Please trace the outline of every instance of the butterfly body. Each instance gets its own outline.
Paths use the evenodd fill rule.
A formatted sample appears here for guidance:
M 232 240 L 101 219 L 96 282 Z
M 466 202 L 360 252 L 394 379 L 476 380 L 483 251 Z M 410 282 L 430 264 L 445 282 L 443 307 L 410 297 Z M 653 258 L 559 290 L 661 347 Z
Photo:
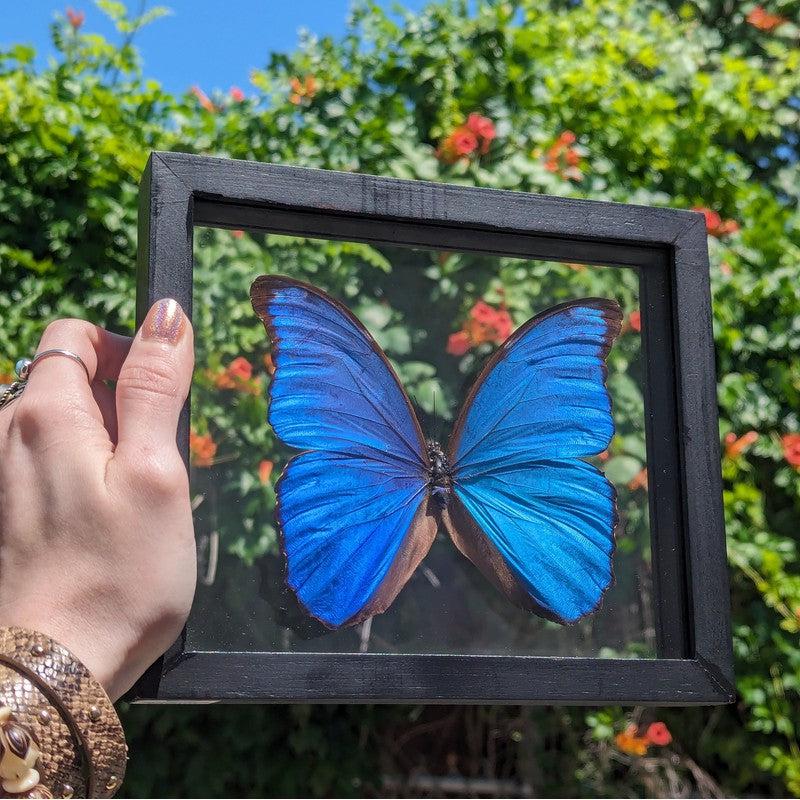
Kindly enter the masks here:
M 443 448 L 439 442 L 428 439 L 426 443 L 426 450 L 429 461 L 428 472 L 428 486 L 430 494 L 439 509 L 446 509 L 452 489 L 452 482 L 453 478 L 448 458 Z
M 363 325 L 346 307 L 313 286 L 280 276 L 261 276 L 251 287 L 251 300 L 272 341 L 275 370 L 270 390 L 269 422 L 282 443 L 301 451 L 289 461 L 276 487 L 278 528 L 286 561 L 287 583 L 309 614 L 331 628 L 352 625 L 386 610 L 429 550 L 439 529 L 446 529 L 457 548 L 514 604 L 562 624 L 574 622 L 595 610 L 613 581 L 612 560 L 617 515 L 615 490 L 598 469 L 584 459 L 605 450 L 613 434 L 610 399 L 605 386 L 605 357 L 621 326 L 621 311 L 614 301 L 592 298 L 554 306 L 523 324 L 490 358 L 467 396 L 446 447 L 424 436 L 415 412 L 390 362 Z

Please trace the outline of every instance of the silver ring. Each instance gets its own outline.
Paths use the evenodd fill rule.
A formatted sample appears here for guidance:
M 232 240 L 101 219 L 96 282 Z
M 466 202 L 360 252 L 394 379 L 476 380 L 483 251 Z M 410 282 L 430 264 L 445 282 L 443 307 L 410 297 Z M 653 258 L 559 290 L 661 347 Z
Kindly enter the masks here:
M 80 356 L 72 351 L 57 348 L 44 351 L 35 355 L 31 362 L 27 366 L 25 377 L 20 374 L 20 379 L 27 380 L 34 366 L 40 361 L 46 358 L 57 355 L 68 357 L 82 366 L 87 376 L 87 380 L 91 381 L 90 373 L 86 365 Z
M 46 358 L 57 355 L 67 357 L 81 365 L 86 373 L 87 379 L 91 382 L 90 373 L 85 363 L 79 355 L 69 350 L 55 348 L 44 351 L 35 355 L 33 359 L 20 359 L 17 363 L 16 368 L 17 380 L 8 386 L 4 385 L 0 388 L 0 409 L 9 404 L 21 395 L 26 387 L 33 367 L 40 361 Z

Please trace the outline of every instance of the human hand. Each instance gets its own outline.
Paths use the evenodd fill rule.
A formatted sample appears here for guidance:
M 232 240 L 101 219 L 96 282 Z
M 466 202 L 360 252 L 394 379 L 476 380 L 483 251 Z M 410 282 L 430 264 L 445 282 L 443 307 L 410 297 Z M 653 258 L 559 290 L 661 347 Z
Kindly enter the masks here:
M 0 410 L 0 625 L 31 628 L 47 634 L 71 650 L 85 664 L 114 700 L 124 693 L 159 655 L 176 639 L 188 615 L 196 582 L 196 558 L 187 474 L 175 442 L 178 415 L 189 390 L 193 367 L 193 335 L 191 324 L 175 300 L 161 300 L 152 307 L 139 333 L 131 340 L 78 320 L 58 320 L 46 329 L 37 352 L 57 348 L 76 352 L 86 365 L 91 382 L 80 364 L 64 356 L 52 356 L 36 363 L 23 394 Z M 116 391 L 107 385 L 116 380 Z

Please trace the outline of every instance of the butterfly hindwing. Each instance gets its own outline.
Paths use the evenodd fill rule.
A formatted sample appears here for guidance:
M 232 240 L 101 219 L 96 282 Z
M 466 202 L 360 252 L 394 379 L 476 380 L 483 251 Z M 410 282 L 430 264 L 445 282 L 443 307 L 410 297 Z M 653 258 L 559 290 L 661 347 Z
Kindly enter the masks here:
M 484 368 L 462 409 L 449 445 L 454 487 L 444 522 L 458 548 L 516 604 L 560 622 L 573 622 L 594 610 L 613 580 L 611 564 L 617 520 L 615 490 L 599 470 L 582 459 L 605 451 L 614 432 L 610 399 L 605 384 L 605 358 L 621 326 L 621 310 L 613 300 L 589 299 L 562 304 L 533 318 L 508 339 Z
M 436 533 L 435 521 L 427 512 L 427 495 L 419 480 L 391 469 L 384 463 L 337 453 L 313 451 L 300 454 L 291 460 L 277 483 L 277 517 L 281 529 L 288 570 L 288 583 L 306 609 L 315 617 L 330 627 L 353 624 L 386 610 L 428 550 Z
M 292 458 L 278 481 L 276 516 L 286 559 L 287 582 L 308 612 L 329 627 L 353 624 L 387 608 L 427 552 L 436 534 L 436 520 L 428 513 L 427 462 L 424 438 L 410 403 L 386 357 L 360 322 L 342 305 L 310 285 L 279 276 L 261 276 L 251 286 L 251 301 L 272 339 L 275 370 L 270 389 L 269 422 L 283 444 L 306 451 Z

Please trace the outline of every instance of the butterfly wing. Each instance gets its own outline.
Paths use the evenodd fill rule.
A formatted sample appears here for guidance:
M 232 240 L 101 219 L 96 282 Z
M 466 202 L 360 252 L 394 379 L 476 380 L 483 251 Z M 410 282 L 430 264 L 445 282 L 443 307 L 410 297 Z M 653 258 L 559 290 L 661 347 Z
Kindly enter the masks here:
M 573 622 L 594 610 L 612 581 L 612 557 L 617 519 L 615 490 L 601 472 L 582 459 L 605 450 L 614 432 L 610 399 L 605 385 L 607 353 L 620 330 L 622 314 L 618 305 L 610 300 L 590 299 L 566 303 L 543 312 L 521 327 L 492 357 L 475 383 L 457 421 L 450 444 L 454 491 L 444 521 L 457 547 L 516 604 L 556 621 Z
M 420 425 L 393 369 L 372 337 L 348 309 L 313 286 L 279 276 L 260 276 L 251 286 L 251 301 L 272 339 L 275 370 L 270 390 L 269 422 L 283 444 L 305 451 L 290 460 L 278 482 L 276 516 L 286 559 L 288 584 L 307 611 L 330 628 L 354 624 L 386 609 L 429 549 L 436 532 L 435 520 L 428 512 L 427 455 Z

